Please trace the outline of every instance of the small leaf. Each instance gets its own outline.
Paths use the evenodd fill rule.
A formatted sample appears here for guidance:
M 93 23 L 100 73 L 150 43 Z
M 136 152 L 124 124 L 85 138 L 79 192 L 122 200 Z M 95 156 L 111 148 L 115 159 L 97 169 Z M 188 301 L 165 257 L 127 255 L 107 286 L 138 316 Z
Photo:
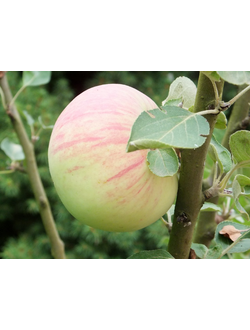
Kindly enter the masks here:
M 157 109 L 149 111 L 155 118 L 150 117 L 146 111 L 142 112 L 136 120 L 132 128 L 127 147 L 127 152 L 131 152 L 140 149 L 152 149 L 172 147 L 179 148 L 197 148 L 202 145 L 205 141 L 210 129 L 207 120 L 202 116 L 196 113 L 192 113 L 187 110 L 172 106 L 171 107 L 163 107 L 166 113 Z
M 32 116 L 25 110 L 22 111 L 26 119 L 29 126 L 33 126 L 35 121 L 34 120 Z
M 2 142 L 1 144 L 1 148 L 5 153 L 12 161 L 23 160 L 25 159 L 25 156 L 21 145 L 17 144 L 14 143 L 9 140 L 9 138 L 5 138 Z
M 220 112 L 218 116 L 217 115 L 217 120 L 215 126 L 215 128 L 220 129 L 226 129 L 227 127 L 227 119 L 224 113 L 225 112 Z
M 221 246 L 222 245 L 218 245 L 214 246 L 215 247 L 209 249 L 205 257 L 207 259 L 218 259 L 220 256 L 223 250 Z
M 217 71 L 217 72 L 223 80 L 235 85 L 250 84 L 250 71 Z
M 241 187 L 238 181 L 236 180 L 234 180 L 232 185 L 232 189 L 233 197 L 235 200 L 240 196 L 241 192 Z
M 234 226 L 230 225 L 227 225 L 223 227 L 219 232 L 219 234 L 221 234 L 225 236 L 225 237 L 229 237 L 232 241 L 234 241 L 239 237 L 241 236 L 241 230 L 236 229 Z
M 23 71 L 23 75 L 22 77 L 24 86 L 36 86 L 46 84 L 50 81 L 51 77 L 51 71 Z
M 233 197 L 235 200 L 235 205 L 238 210 L 241 214 L 243 216 L 248 220 L 249 220 L 249 215 L 248 213 L 241 204 L 239 200 L 239 198 L 242 194 L 242 188 L 238 180 L 237 181 L 237 176 L 236 176 L 233 181 L 232 186 Z
M 217 205 L 213 203 L 207 202 L 205 202 L 200 210 L 200 212 L 217 212 L 221 211 L 221 207 L 220 207 Z
M 208 249 L 205 245 L 196 243 L 192 243 L 191 247 L 195 252 L 197 257 L 201 259 L 216 259 L 220 256 L 222 251 L 222 247 L 219 245 L 217 245 L 212 248 Z
M 192 243 L 191 247 L 195 252 L 196 256 L 201 259 L 204 259 L 208 251 L 208 249 L 205 245 L 196 243 Z
M 241 187 L 241 194 L 244 195 L 250 195 L 250 178 L 244 175 L 240 174 L 239 174 L 235 176 L 234 180 L 237 180 Z
M 250 178 L 244 175 L 240 174 L 239 174 L 235 176 L 235 178 L 239 183 L 242 186 L 240 187 L 250 186 Z
M 214 135 L 213 135 L 211 139 L 209 151 L 209 154 L 214 161 L 217 161 L 220 169 L 221 173 L 226 173 L 230 171 L 232 167 L 231 155 L 230 152 L 217 141 Z
M 158 249 L 160 250 L 142 251 L 141 251 L 132 255 L 133 256 L 128 257 L 128 259 L 174 259 L 174 258 L 170 253 L 165 250 L 164 250 Z
M 234 243 L 229 237 L 225 237 L 225 236 L 219 233 L 222 229 L 224 227 L 227 225 L 231 225 L 235 227 L 236 229 L 241 230 L 250 230 L 250 227 L 246 226 L 242 224 L 231 221 L 226 220 L 219 223 L 216 229 L 214 239 L 217 244 L 222 246 L 223 251 L 224 250 L 228 248 Z M 230 248 L 229 252 L 232 253 L 246 252 L 246 251 L 250 250 L 250 233 L 246 232 L 244 232 L 244 237 L 237 243 Z
M 238 198 L 235 202 L 235 205 L 237 209 L 246 220 L 249 221 L 250 219 L 249 220 L 249 215 L 248 213 L 242 205 L 239 200 Z
M 167 101 L 175 99 L 182 99 L 183 103 L 183 108 L 189 109 L 190 107 L 194 105 L 197 90 L 196 86 L 193 82 L 193 81 L 186 77 L 179 77 L 173 81 L 170 86 L 169 90 L 169 94 L 167 98 L 162 102 L 162 105 L 166 105 Z
M 242 130 L 236 132 L 230 136 L 229 144 L 231 152 L 232 152 L 234 162 L 237 163 L 248 161 L 249 161 L 249 164 L 246 164 L 246 166 L 250 166 L 250 132 L 248 131 Z
M 172 176 L 177 173 L 179 166 L 178 158 L 174 149 L 170 148 L 165 148 L 167 149 L 162 149 L 150 150 L 147 155 L 147 159 L 149 163 L 149 167 L 152 172 L 156 175 L 160 177 Z

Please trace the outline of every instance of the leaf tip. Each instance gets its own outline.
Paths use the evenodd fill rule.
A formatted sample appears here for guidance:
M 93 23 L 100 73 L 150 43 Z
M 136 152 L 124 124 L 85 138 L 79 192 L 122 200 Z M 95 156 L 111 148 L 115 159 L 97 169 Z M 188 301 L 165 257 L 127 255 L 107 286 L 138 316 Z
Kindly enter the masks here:
M 135 142 L 131 141 L 129 141 L 126 148 L 126 152 L 128 153 L 133 151 L 138 150 L 138 149 Z

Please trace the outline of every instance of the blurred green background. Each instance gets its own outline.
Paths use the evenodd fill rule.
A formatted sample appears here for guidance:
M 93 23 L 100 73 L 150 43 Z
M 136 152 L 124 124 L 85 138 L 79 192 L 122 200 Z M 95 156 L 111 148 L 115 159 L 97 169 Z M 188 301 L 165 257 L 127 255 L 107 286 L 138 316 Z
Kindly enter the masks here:
M 169 237 L 167 228 L 161 220 L 144 229 L 129 233 L 112 233 L 99 230 L 80 224 L 66 210 L 60 201 L 54 189 L 48 168 L 47 152 L 51 129 L 46 129 L 41 132 L 39 140 L 35 143 L 35 150 L 40 174 L 48 196 L 59 233 L 65 244 L 66 258 L 125 258 L 141 250 L 147 250 L 167 247 Z M 41 128 L 38 119 L 40 115 L 44 125 L 53 125 L 59 115 L 69 102 L 77 95 L 87 89 L 94 86 L 107 83 L 122 83 L 136 88 L 150 97 L 159 105 L 167 97 L 169 86 L 174 79 L 179 76 L 187 76 L 197 84 L 199 73 L 194 71 L 156 72 L 106 72 L 68 72 L 52 72 L 52 78 L 48 85 L 33 87 L 27 87 L 19 96 L 16 101 L 16 105 L 21 114 L 24 110 L 34 118 L 36 132 Z M 51 258 L 50 245 L 42 224 L 36 203 L 33 196 L 27 176 L 19 171 L 10 174 L 0 175 L 0 257 L 9 259 L 46 258 Z M 0 142 L 8 136 L 12 142 L 19 143 L 1 103 L 0 108 Z M 22 85 L 22 72 L 8 72 L 7 75 L 13 96 Z M 10 164 L 10 160 L 0 149 L 0 171 L 5 170 Z M 236 87 L 225 85 L 226 99 L 230 99 L 236 92 Z M 31 132 L 24 115 L 23 120 L 29 136 Z

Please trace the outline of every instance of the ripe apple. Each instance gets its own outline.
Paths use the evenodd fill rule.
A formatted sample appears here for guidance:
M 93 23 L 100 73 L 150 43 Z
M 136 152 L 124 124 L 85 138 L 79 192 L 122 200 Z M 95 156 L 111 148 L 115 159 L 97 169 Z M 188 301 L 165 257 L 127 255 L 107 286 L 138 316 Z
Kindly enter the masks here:
M 126 147 L 134 121 L 142 111 L 156 109 L 157 105 L 146 95 L 131 87 L 120 84 L 107 84 L 91 88 L 78 95 L 63 111 L 56 122 L 51 135 L 48 152 L 50 172 L 57 192 L 66 209 L 77 219 L 83 223 L 92 227 L 114 232 L 134 231 L 150 225 L 168 211 L 175 199 L 177 192 L 177 176 L 161 178 L 153 174 L 148 167 L 146 158 L 148 150 L 142 150 L 126 153 Z

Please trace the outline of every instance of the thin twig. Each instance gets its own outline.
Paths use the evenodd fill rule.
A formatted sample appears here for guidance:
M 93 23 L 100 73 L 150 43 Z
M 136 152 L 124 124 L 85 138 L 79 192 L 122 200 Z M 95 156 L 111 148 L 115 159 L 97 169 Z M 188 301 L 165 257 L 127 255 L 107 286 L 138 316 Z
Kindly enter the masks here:
M 27 166 L 27 172 L 36 201 L 38 204 L 40 213 L 45 229 L 50 241 L 51 245 L 52 254 L 54 258 L 61 259 L 65 258 L 64 248 L 64 244 L 60 238 L 54 221 L 49 202 L 46 195 L 38 170 L 34 151 L 34 147 L 27 134 L 23 124 L 20 116 L 15 106 L 11 92 L 8 83 L 6 75 L 4 75 L 0 80 L 0 86 L 2 89 L 7 107 L 7 108 L 11 115 L 11 121 L 14 129 L 18 137 L 19 141 L 22 146 L 25 155 Z
M 229 103 L 232 105 L 233 104 L 244 94 L 249 90 L 250 90 L 250 85 L 245 88 L 239 93 L 228 102 Z

